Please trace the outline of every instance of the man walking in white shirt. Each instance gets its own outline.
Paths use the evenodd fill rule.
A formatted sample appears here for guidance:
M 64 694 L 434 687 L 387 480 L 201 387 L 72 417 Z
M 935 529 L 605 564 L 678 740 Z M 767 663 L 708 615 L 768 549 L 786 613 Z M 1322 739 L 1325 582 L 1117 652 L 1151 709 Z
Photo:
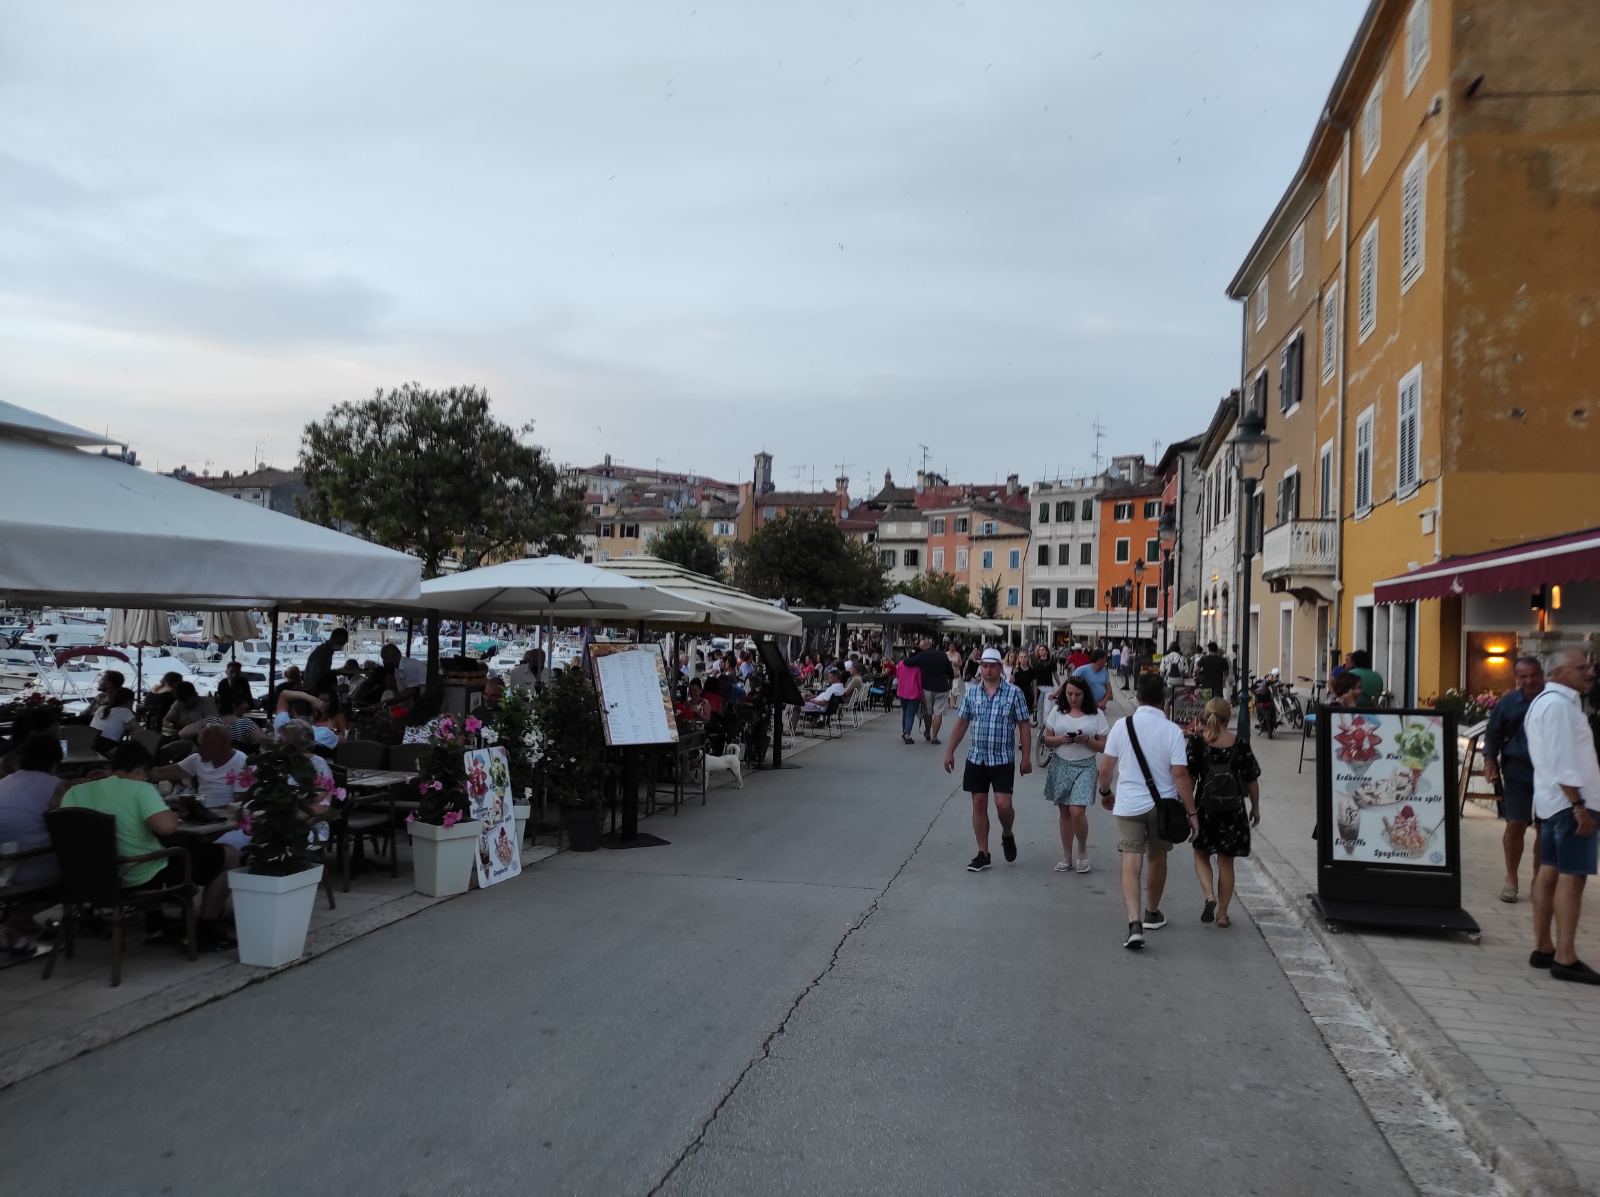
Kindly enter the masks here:
M 1600 985 L 1600 973 L 1578 959 L 1575 943 L 1586 879 L 1596 873 L 1600 849 L 1596 815 L 1587 804 L 1600 804 L 1600 767 L 1592 730 L 1583 714 L 1580 696 L 1589 690 L 1595 679 L 1595 665 L 1580 648 L 1565 648 L 1554 653 L 1546 665 L 1547 681 L 1544 690 L 1530 703 L 1523 723 L 1534 774 L 1534 812 L 1539 821 L 1540 868 L 1533 882 L 1535 948 L 1529 960 L 1533 968 L 1549 968 L 1552 978 Z
M 1182 801 L 1193 833 L 1197 819 L 1193 784 L 1187 766 L 1187 746 L 1182 729 L 1164 716 L 1165 684 L 1158 674 L 1140 675 L 1135 692 L 1139 704 L 1131 715 L 1117 722 L 1107 738 L 1099 768 L 1099 791 L 1103 806 L 1115 815 L 1121 859 L 1121 886 L 1128 918 L 1128 932 L 1123 947 L 1140 950 L 1144 945 L 1144 931 L 1162 928 L 1167 923 L 1159 908 L 1167 876 L 1167 854 L 1171 845 L 1159 836 L 1156 801 Z M 1147 902 L 1140 916 L 1141 879 L 1148 856 Z M 1114 792 L 1110 784 L 1113 769 L 1118 776 Z

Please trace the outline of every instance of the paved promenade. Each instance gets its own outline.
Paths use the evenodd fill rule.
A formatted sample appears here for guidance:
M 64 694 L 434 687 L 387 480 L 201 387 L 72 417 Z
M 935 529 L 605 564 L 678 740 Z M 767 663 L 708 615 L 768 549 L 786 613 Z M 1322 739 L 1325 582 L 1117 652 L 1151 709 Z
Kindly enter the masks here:
M 1352 1009 L 1333 976 L 1314 974 L 1314 946 L 1301 949 L 1294 983 L 1284 974 L 1282 921 L 1202 927 L 1193 872 L 1177 868 L 1166 906 L 1172 922 L 1141 955 L 1124 951 L 1109 816 L 1094 813 L 1095 873 L 1056 875 L 1055 819 L 1032 778 L 1020 799 L 1020 862 L 971 876 L 969 810 L 928 745 L 902 746 L 886 718 L 800 755 L 797 769 L 753 775 L 745 791 L 716 791 L 709 805 L 649 824 L 670 846 L 551 858 L 508 885 L 441 903 L 265 981 L 0 1091 L 7 1197 L 55 1194 L 510 1193 L 1032 1193 L 1095 1192 L 1494 1193 L 1498 1187 L 1459 1152 L 1459 1131 L 1417 1124 L 1387 1138 L 1324 1037 L 1334 1034 L 1378 1071 L 1395 1053 L 1352 1014 L 1331 1030 L 1306 1010 Z M 1427 1112 L 1429 1101 L 1394 1075 L 1384 1082 L 1396 1102 Z M 63 1154 L 59 1144 L 72 1127 L 93 1130 L 97 1150 Z

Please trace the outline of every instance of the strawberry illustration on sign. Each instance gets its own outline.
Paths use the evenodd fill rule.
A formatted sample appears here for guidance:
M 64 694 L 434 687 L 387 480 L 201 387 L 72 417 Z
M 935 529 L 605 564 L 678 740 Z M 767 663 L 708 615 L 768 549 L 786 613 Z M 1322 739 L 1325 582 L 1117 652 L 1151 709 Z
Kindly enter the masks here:
M 1352 765 L 1365 765 L 1377 758 L 1379 745 L 1383 742 L 1383 737 L 1360 716 L 1347 720 L 1341 720 L 1340 725 L 1333 737 L 1339 746 L 1335 754 L 1339 760 Z

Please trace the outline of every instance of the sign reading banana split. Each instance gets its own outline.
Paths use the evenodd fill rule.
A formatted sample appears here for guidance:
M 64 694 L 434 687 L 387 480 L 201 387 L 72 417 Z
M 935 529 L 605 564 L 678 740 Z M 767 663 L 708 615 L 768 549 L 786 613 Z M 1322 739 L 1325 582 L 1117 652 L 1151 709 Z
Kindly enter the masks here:
M 1312 900 L 1330 925 L 1343 922 L 1478 933 L 1477 924 L 1460 906 L 1459 804 L 1454 716 L 1431 710 L 1374 710 L 1325 707 L 1318 721 L 1318 891 Z

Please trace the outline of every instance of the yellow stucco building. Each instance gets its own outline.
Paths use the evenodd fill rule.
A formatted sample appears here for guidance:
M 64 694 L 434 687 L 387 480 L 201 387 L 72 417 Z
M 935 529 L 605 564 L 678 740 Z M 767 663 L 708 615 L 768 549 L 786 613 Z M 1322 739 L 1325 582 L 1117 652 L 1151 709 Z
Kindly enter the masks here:
M 1431 598 L 1396 581 L 1449 560 L 1600 525 L 1600 284 L 1600 5 L 1584 0 L 1373 0 L 1340 70 L 1299 171 L 1229 291 L 1245 303 L 1245 401 L 1255 381 L 1250 364 L 1278 359 L 1287 338 L 1304 329 L 1305 395 L 1315 401 L 1302 428 L 1280 418 L 1266 481 L 1267 536 L 1284 464 L 1297 465 L 1300 521 L 1330 521 L 1301 535 L 1299 546 L 1331 550 L 1335 572 L 1304 623 L 1323 658 L 1356 647 L 1369 649 L 1397 702 L 1415 702 L 1469 679 L 1470 591 L 1490 573 L 1464 574 Z M 1269 304 L 1287 297 L 1271 273 L 1291 270 L 1291 259 L 1318 287 L 1278 323 Z M 1268 313 L 1258 314 L 1256 288 L 1265 276 Z M 1261 619 L 1263 648 L 1272 643 L 1273 619 Z

